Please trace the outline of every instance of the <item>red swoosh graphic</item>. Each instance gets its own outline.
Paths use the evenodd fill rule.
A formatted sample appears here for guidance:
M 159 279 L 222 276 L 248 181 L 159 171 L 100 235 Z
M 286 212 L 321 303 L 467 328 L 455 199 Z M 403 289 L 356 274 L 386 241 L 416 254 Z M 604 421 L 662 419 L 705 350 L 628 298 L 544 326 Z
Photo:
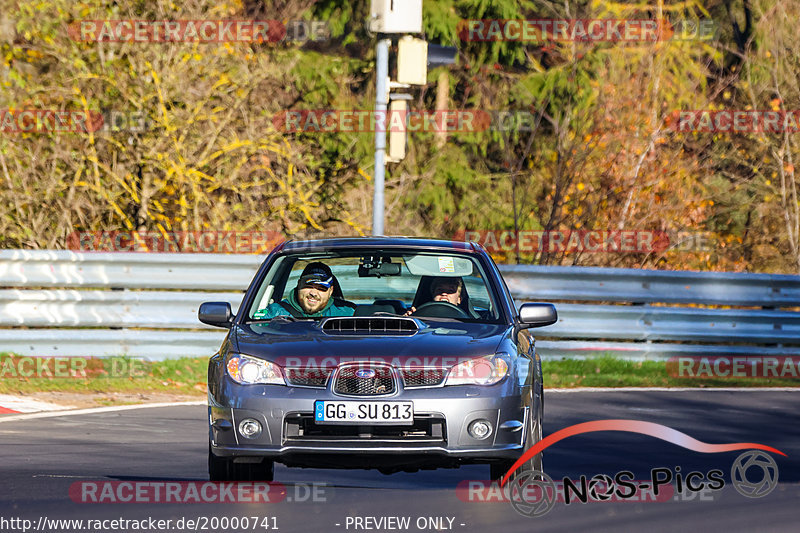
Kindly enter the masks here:
M 643 434 L 658 438 L 697 452 L 706 453 L 717 453 L 745 449 L 759 449 L 786 456 L 786 454 L 772 447 L 761 444 L 752 443 L 708 444 L 693 438 L 686 434 L 663 425 L 644 421 L 617 419 L 610 419 L 582 423 L 570 426 L 556 432 L 544 438 L 525 453 L 512 466 L 502 479 L 499 486 L 503 486 L 514 471 L 525 462 L 550 446 L 566 438 L 580 434 L 601 431 L 619 431 Z

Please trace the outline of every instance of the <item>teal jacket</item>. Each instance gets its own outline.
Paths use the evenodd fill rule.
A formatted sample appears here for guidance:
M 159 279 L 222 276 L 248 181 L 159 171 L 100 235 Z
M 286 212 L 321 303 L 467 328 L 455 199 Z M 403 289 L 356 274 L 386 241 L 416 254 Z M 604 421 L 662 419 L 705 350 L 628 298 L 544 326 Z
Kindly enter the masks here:
M 281 300 L 287 303 L 300 314 L 309 318 L 344 316 L 351 316 L 355 313 L 353 308 L 345 305 L 336 305 L 342 304 L 343 300 L 337 299 L 331 297 L 325 307 L 320 311 L 314 314 L 309 315 L 302 309 L 296 298 L 296 289 L 292 289 L 287 298 Z M 273 318 L 277 316 L 292 316 L 281 304 L 276 302 L 271 304 L 265 308 L 254 312 L 253 319 L 266 319 Z

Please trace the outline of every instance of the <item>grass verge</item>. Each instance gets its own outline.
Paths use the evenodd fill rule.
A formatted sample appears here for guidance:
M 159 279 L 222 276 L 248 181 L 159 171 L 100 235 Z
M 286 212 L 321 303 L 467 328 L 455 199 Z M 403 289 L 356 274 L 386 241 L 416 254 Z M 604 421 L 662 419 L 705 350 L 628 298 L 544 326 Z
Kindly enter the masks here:
M 800 387 L 800 378 L 768 378 L 702 377 L 676 377 L 671 374 L 666 361 L 630 361 L 609 356 L 595 358 L 579 359 L 543 360 L 542 364 L 545 388 L 602 387 L 685 387 L 708 388 L 733 387 Z
M 123 357 L 96 358 L 74 357 L 41 358 L 2 353 L 0 357 L 0 394 L 30 394 L 38 392 L 81 393 L 166 393 L 203 397 L 206 393 L 207 358 L 185 358 L 151 362 L 139 358 Z

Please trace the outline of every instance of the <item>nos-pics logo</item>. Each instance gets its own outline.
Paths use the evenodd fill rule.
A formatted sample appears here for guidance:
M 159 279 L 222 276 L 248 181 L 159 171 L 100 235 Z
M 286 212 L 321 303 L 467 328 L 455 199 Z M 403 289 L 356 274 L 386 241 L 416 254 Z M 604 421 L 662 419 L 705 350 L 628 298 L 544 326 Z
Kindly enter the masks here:
M 660 487 L 676 482 L 675 491 L 679 493 L 709 490 L 721 490 L 724 486 L 723 471 L 715 469 L 706 473 L 698 472 L 683 473 L 678 466 L 673 470 L 666 468 L 652 469 L 650 482 L 633 482 L 633 474 L 627 471 L 619 472 L 616 476 L 598 475 L 588 480 L 584 475 L 577 483 L 567 478 L 557 484 L 546 473 L 536 470 L 524 470 L 512 479 L 507 489 L 508 499 L 517 513 L 530 517 L 542 516 L 550 512 L 559 499 L 567 505 L 577 500 L 585 504 L 590 497 L 593 501 L 624 500 L 636 497 L 638 491 L 651 489 L 657 497 Z M 733 461 L 730 473 L 731 482 L 737 492 L 748 498 L 761 498 L 772 492 L 777 485 L 779 476 L 777 462 L 763 450 L 785 456 L 783 452 L 770 446 L 754 443 L 710 444 L 702 442 L 674 429 L 650 422 L 629 420 L 601 420 L 570 426 L 550 435 L 534 445 L 513 465 L 501 480 L 501 486 L 505 485 L 519 467 L 551 445 L 565 438 L 579 434 L 598 431 L 623 431 L 649 435 L 701 453 L 717 453 L 747 449 Z

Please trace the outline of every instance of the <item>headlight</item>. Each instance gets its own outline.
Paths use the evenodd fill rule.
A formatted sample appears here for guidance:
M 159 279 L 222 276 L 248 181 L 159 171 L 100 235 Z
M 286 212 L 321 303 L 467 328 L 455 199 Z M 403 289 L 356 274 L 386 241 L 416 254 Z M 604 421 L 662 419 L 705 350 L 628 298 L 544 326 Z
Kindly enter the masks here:
M 454 366 L 450 370 L 445 385 L 493 385 L 503 379 L 508 373 L 509 364 L 503 354 L 495 354 L 495 355 L 478 358 L 465 361 Z
M 277 364 L 245 355 L 237 354 L 229 358 L 227 365 L 227 373 L 236 382 L 242 384 L 269 384 L 286 385 L 281 368 Z

